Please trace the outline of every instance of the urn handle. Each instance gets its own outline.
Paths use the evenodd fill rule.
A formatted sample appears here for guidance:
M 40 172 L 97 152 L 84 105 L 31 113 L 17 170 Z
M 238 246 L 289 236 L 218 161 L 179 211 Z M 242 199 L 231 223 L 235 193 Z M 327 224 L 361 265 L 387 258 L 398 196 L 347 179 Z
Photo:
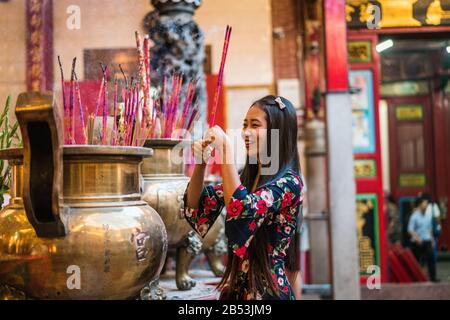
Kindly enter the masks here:
M 28 220 L 34 228 L 38 237 L 60 237 L 66 235 L 66 230 L 60 216 L 59 194 L 62 190 L 62 121 L 59 117 L 57 108 L 54 104 L 53 93 L 28 92 L 19 95 L 16 106 L 16 114 L 22 134 L 24 155 L 23 170 L 24 175 L 23 200 Z

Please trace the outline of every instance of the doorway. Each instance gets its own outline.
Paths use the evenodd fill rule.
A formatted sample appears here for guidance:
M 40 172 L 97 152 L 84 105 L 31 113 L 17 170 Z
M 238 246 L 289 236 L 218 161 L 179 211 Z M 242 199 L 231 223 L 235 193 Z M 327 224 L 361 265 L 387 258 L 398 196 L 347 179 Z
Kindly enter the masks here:
M 442 233 L 439 240 L 439 249 L 444 252 L 450 249 L 450 221 L 447 215 L 447 203 L 450 192 L 450 139 L 449 130 L 450 118 L 449 105 L 450 87 L 448 83 L 450 72 L 450 39 L 426 39 L 420 40 L 398 39 L 386 37 L 380 39 L 379 43 L 391 38 L 394 42 L 394 46 L 380 54 L 381 76 L 380 97 L 387 104 L 388 145 L 381 148 L 389 153 L 388 162 L 383 165 L 389 169 L 389 190 L 399 207 L 402 230 L 402 241 L 405 246 L 408 242 L 408 236 L 406 230 L 408 221 L 414 206 L 414 202 L 419 192 L 428 192 L 440 207 L 441 215 Z

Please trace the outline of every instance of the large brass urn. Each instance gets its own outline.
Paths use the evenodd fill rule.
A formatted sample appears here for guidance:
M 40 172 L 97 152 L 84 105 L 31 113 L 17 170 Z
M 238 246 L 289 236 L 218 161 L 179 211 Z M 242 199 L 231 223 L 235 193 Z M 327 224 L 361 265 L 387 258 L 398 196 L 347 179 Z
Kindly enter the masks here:
M 21 128 L 24 146 L 23 150 L 0 151 L 0 157 L 10 159 L 13 166 L 12 199 L 10 204 L 0 212 L 0 288 L 14 288 L 14 292 L 23 292 L 27 297 L 41 299 L 110 299 L 151 298 L 152 292 L 161 292 L 152 289 L 158 280 L 167 252 L 167 236 L 164 224 L 157 212 L 140 198 L 140 164 L 143 158 L 151 156 L 152 150 L 147 148 L 100 146 L 60 146 L 60 123 L 55 109 L 52 105 L 52 96 L 48 94 L 28 93 L 19 96 L 16 111 Z
M 223 242 L 223 221 L 219 217 L 204 239 L 200 239 L 184 218 L 182 212 L 184 207 L 183 198 L 189 179 L 185 174 L 184 151 L 188 149 L 190 142 L 186 140 L 168 139 L 148 139 L 144 145 L 154 151 L 153 157 L 145 159 L 142 164 L 143 190 L 143 199 L 159 213 L 166 226 L 168 235 L 169 251 L 175 251 L 176 257 L 176 285 L 179 290 L 190 290 L 196 283 L 188 274 L 189 266 L 195 256 L 203 250 L 207 257 L 212 271 L 218 276 L 222 276 L 223 268 L 221 259 L 225 249 Z

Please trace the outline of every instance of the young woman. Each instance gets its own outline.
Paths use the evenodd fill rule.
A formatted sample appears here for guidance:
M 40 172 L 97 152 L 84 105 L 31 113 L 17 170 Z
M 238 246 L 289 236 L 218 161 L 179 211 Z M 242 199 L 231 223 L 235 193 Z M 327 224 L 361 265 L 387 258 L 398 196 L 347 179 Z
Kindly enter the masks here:
M 218 125 L 209 129 L 204 140 L 194 143 L 194 154 L 206 154 L 201 164 L 196 164 L 185 195 L 185 218 L 198 233 L 204 237 L 222 210 L 226 206 L 225 232 L 228 240 L 228 260 L 225 272 L 219 287 L 221 291 L 221 299 L 272 299 L 295 300 L 295 295 L 288 278 L 296 279 L 299 272 L 298 246 L 299 236 L 297 231 L 300 209 L 303 200 L 302 195 L 303 183 L 300 177 L 299 160 L 297 146 L 297 119 L 295 109 L 288 100 L 280 97 L 268 96 L 255 102 L 248 111 L 243 125 L 242 134 L 247 150 L 247 161 L 240 176 L 235 165 L 230 159 L 234 159 L 233 148 L 227 136 Z M 222 184 L 203 187 L 206 164 L 213 148 L 219 153 L 221 160 L 221 168 Z M 262 155 L 269 155 L 272 159 L 278 157 L 279 166 L 275 174 L 269 175 L 263 173 L 267 165 L 262 160 Z M 278 139 L 274 142 L 271 135 L 278 129 Z

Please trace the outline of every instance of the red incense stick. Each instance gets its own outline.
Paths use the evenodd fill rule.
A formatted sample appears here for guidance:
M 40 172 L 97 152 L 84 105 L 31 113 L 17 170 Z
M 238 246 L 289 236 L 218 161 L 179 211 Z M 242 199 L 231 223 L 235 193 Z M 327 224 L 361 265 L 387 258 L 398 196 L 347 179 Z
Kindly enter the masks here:
M 114 107 L 113 105 L 114 111 L 113 125 L 112 140 L 112 144 L 113 146 L 116 145 L 117 133 L 117 107 L 118 89 L 118 84 L 117 79 L 114 79 Z
M 209 123 L 210 127 L 214 126 L 215 124 L 216 113 L 220 95 L 222 89 L 223 81 L 223 76 L 229 44 L 231 36 L 232 28 L 231 26 L 227 26 L 226 30 L 224 43 L 222 55 L 222 59 L 220 68 L 217 82 L 212 111 L 210 117 Z
M 102 144 L 105 145 L 107 144 L 107 119 L 109 111 L 108 91 L 107 84 L 107 66 L 102 65 L 103 75 L 104 88 L 103 101 L 103 115 L 102 136 Z
M 74 80 L 74 76 L 76 61 L 76 56 L 73 60 L 72 64 L 71 75 L 69 97 L 69 144 L 75 144 L 74 117 L 74 108 L 75 100 L 74 93 L 75 89 Z
M 78 100 L 79 110 L 81 123 L 82 129 L 82 140 L 83 138 L 82 144 L 87 144 L 86 125 L 86 123 L 84 113 L 84 107 L 82 103 L 81 95 L 81 91 L 79 86 L 79 82 L 76 73 L 74 72 L 75 83 L 77 96 Z

